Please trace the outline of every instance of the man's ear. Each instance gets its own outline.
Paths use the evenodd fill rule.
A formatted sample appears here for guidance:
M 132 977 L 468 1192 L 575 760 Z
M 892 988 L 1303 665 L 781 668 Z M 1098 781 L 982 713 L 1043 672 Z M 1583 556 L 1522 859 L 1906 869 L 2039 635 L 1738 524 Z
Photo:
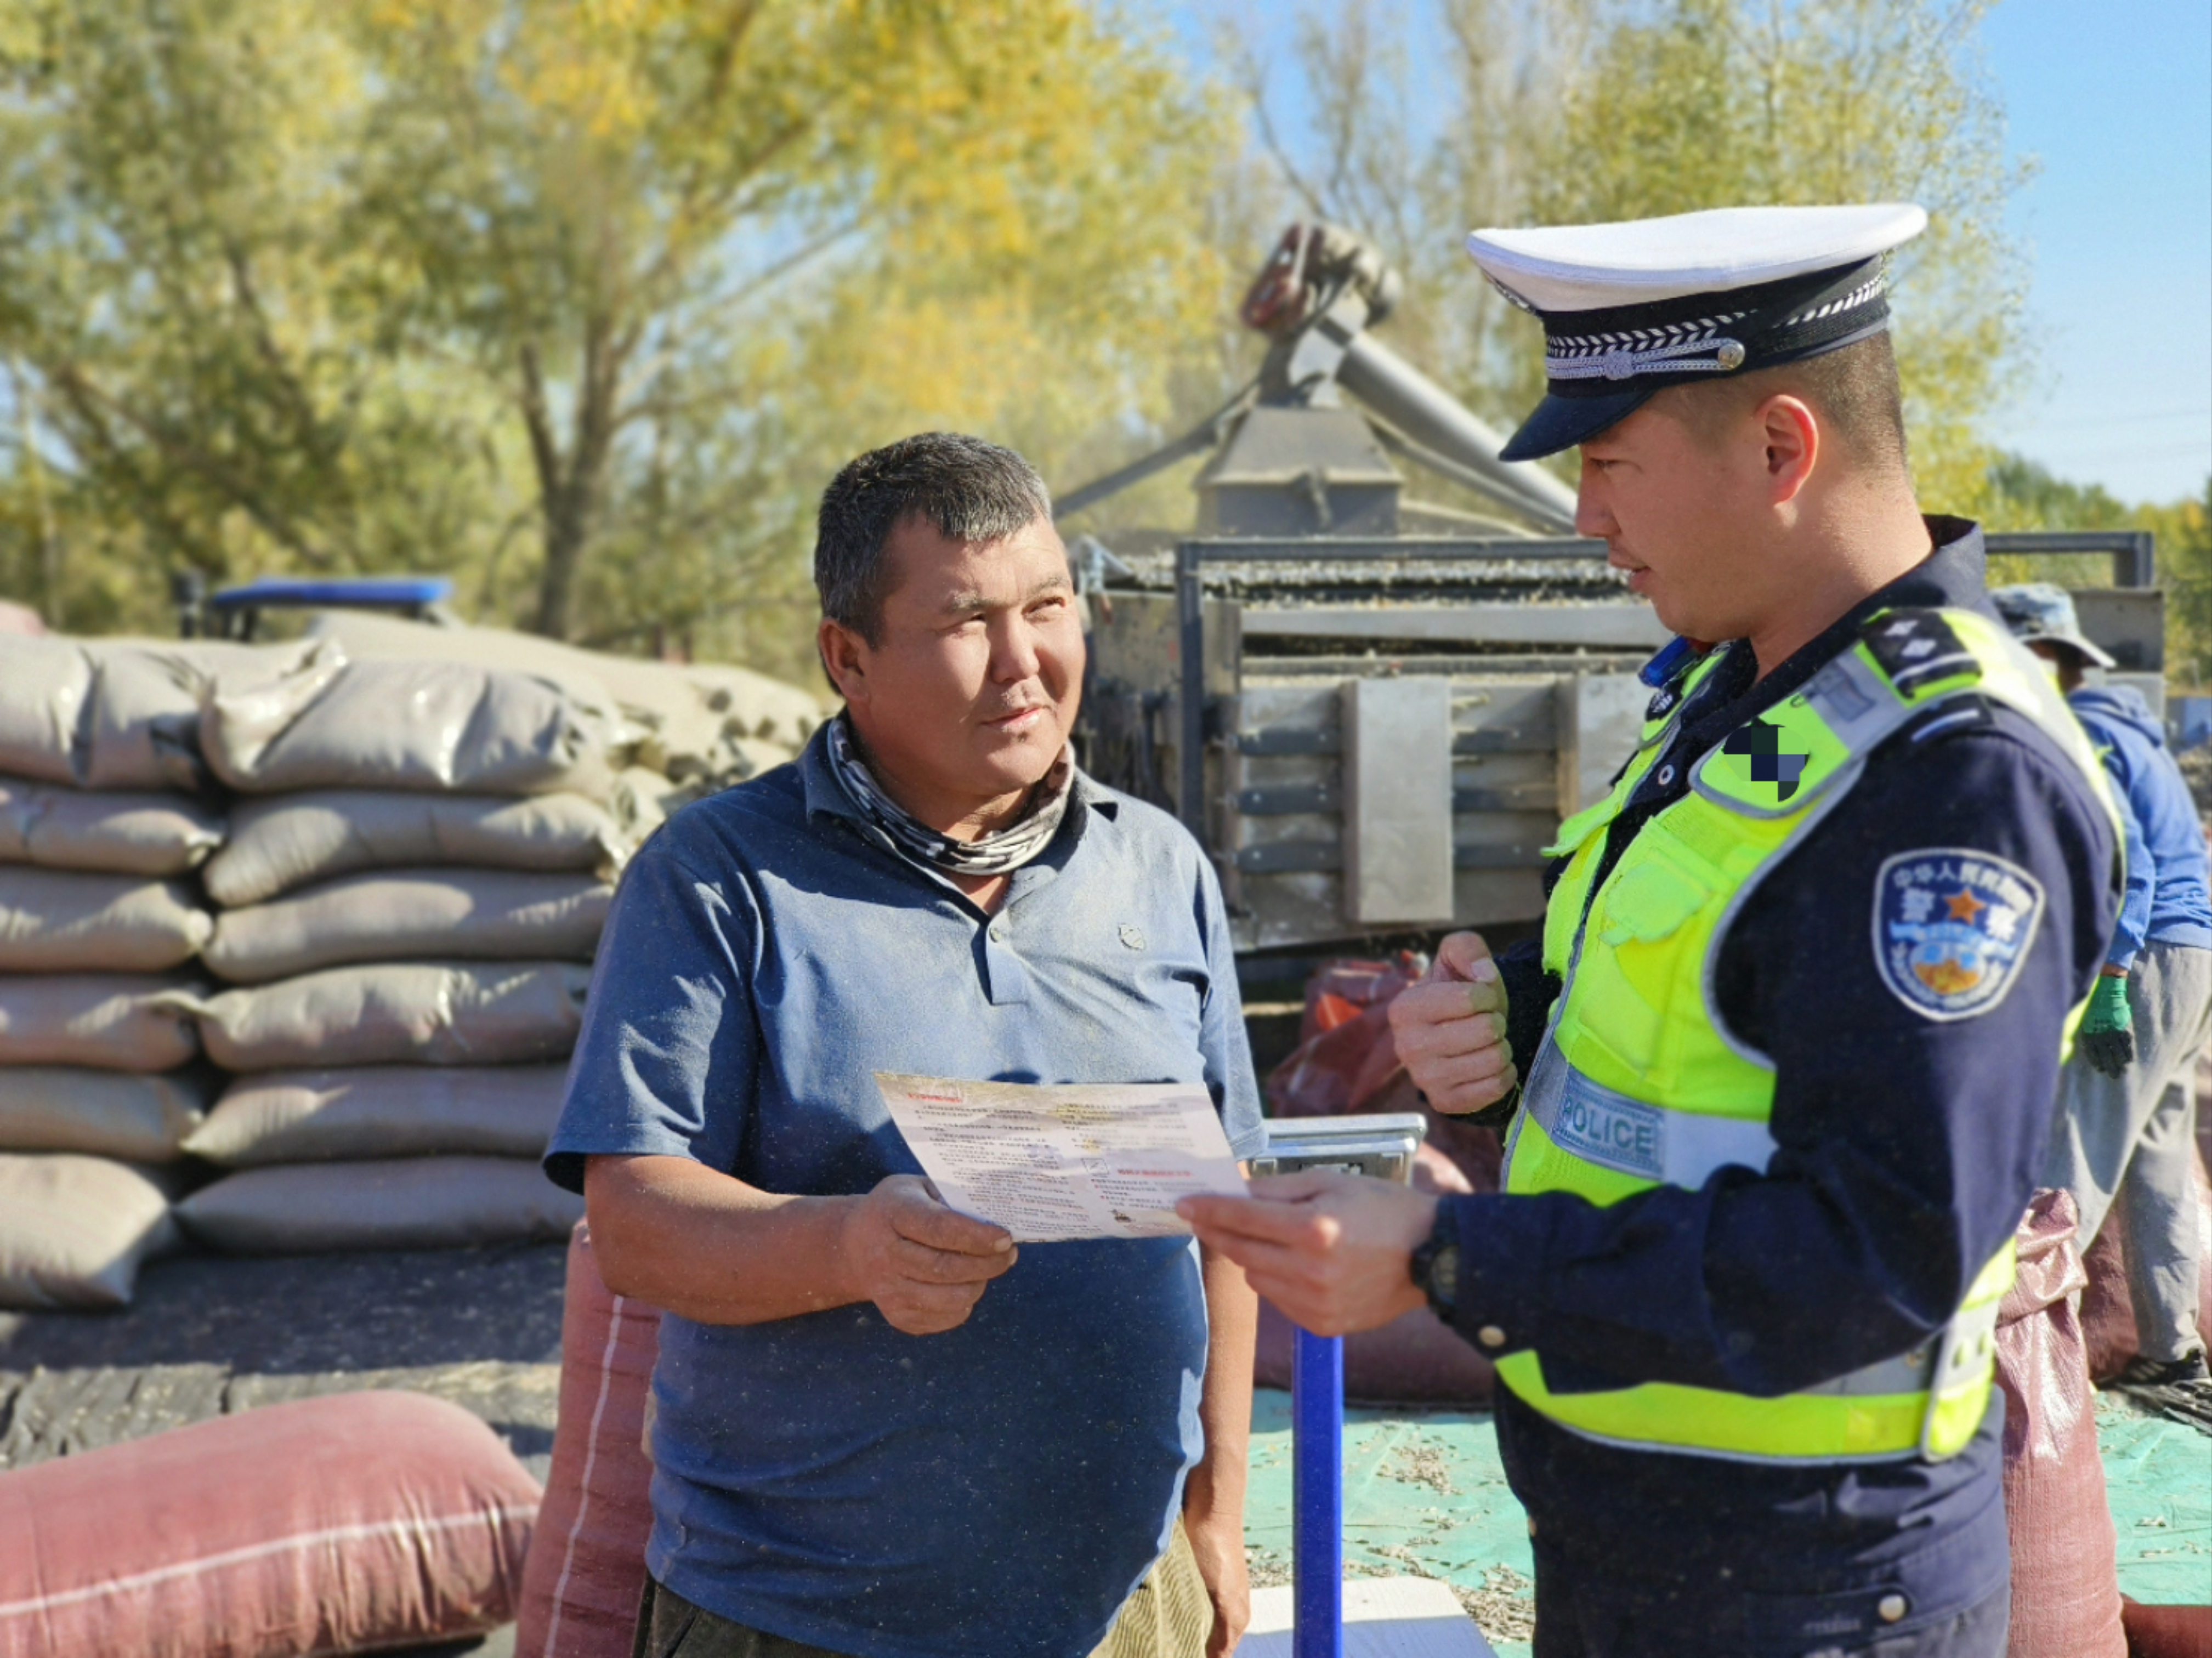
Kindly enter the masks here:
M 1760 403 L 1755 413 L 1761 436 L 1771 503 L 1779 507 L 1794 500 L 1810 478 L 1820 458 L 1824 436 L 1816 413 L 1801 398 L 1779 392 Z
M 870 689 L 866 672 L 870 651 L 866 639 L 852 629 L 826 616 L 820 622 L 817 631 L 817 649 L 825 673 L 848 704 L 866 701 Z

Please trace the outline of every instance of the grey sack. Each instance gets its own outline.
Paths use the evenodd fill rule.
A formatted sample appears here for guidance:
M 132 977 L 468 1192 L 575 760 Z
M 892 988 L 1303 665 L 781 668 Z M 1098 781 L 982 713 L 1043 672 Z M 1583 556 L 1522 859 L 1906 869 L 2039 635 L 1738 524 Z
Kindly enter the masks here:
M 188 1001 L 209 1055 L 222 1069 L 241 1072 L 316 1066 L 532 1063 L 563 1059 L 574 1046 L 591 969 L 576 963 L 443 962 L 339 968 Z
M 469 959 L 591 959 L 604 924 L 613 889 L 589 876 L 478 870 L 415 870 L 350 876 L 222 914 L 203 953 L 210 971 L 233 983 L 260 983 L 350 963 L 417 959 L 432 955 Z
M 232 1167 L 331 1160 L 461 1154 L 535 1158 L 541 1155 L 561 1110 L 567 1067 L 549 1065 L 434 1067 L 398 1066 L 272 1072 L 238 1078 L 185 1145 L 191 1154 Z
M 0 976 L 0 1066 L 54 1065 L 140 1072 L 172 1070 L 190 1061 L 198 1052 L 198 1029 L 191 1011 L 198 986 L 191 981 L 151 975 L 40 974 Z
M 550 1184 L 534 1160 L 482 1157 L 422 1157 L 371 1162 L 292 1165 L 242 1170 L 203 1188 L 177 1206 L 177 1217 L 195 1237 L 214 1248 L 240 1254 L 271 1254 L 362 1249 L 425 1249 L 565 1239 L 583 1212 L 583 1199 Z
M 145 1075 L 66 1066 L 0 1066 L 0 1151 L 72 1151 L 149 1163 L 171 1162 L 181 1156 L 184 1140 L 202 1123 L 211 1088 L 195 1072 Z
M 210 939 L 214 924 L 185 886 L 176 881 L 149 881 L 135 876 L 76 872 L 0 864 L 0 973 L 157 972 L 184 964 Z
M 200 744 L 210 768 L 228 786 L 252 795 L 337 787 L 526 795 L 566 790 L 604 799 L 611 777 L 607 750 L 620 724 L 611 709 L 592 707 L 550 680 L 458 662 L 348 661 L 334 642 L 325 641 L 295 660 L 218 676 L 201 701 Z
M 586 872 L 610 878 L 618 872 L 629 847 L 607 807 L 574 793 L 553 793 L 525 798 L 349 790 L 331 790 L 241 800 L 233 808 L 227 842 L 202 872 L 208 890 L 217 903 L 230 908 L 252 905 L 309 883 L 372 869 L 432 865 L 545 872 Z
M 174 793 L 86 791 L 0 776 L 0 863 L 26 864 L 52 868 L 163 877 L 185 873 L 201 864 L 224 841 L 222 814 L 196 798 Z

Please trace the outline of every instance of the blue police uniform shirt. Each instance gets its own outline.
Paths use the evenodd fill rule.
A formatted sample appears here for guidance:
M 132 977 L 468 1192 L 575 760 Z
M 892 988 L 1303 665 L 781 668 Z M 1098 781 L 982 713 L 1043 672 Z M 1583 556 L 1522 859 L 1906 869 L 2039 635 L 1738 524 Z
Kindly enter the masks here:
M 2212 950 L 2212 895 L 2208 895 L 2206 843 L 2194 800 L 2154 716 L 2132 686 L 2082 686 L 2069 695 L 2069 703 L 2101 753 L 2126 835 L 2127 893 L 2106 957 L 2112 967 L 2130 968 L 2145 944 L 2153 941 Z
M 1462 1256 L 1455 1327 L 1505 1331 L 1505 1352 L 1534 1347 L 1554 1391 L 1592 1391 L 1661 1381 L 1769 1397 L 1809 1386 L 1920 1345 L 1944 1324 L 1973 1276 L 2013 1233 L 2037 1180 L 2057 1083 L 2060 1028 L 2098 970 L 2118 902 L 2112 835 L 2100 808 L 2050 739 L 2014 712 L 1979 701 L 1966 720 L 1951 705 L 1916 720 L 1872 755 L 1858 783 L 1754 892 L 1725 936 L 1716 967 L 1716 1004 L 1730 1029 L 1776 1062 L 1771 1167 L 1721 1169 L 1698 1191 L 1662 1187 L 1601 1209 L 1569 1193 L 1455 1199 Z M 2009 1564 L 2001 1486 L 2002 1395 L 1969 1447 L 1953 1459 L 1789 1467 L 1611 1447 L 1564 1429 L 1500 1388 L 1499 1432 L 1507 1470 L 1534 1524 L 1540 1562 L 1568 1581 L 1587 1621 L 1620 1631 L 1618 1653 L 1785 1652 L 1920 1629 L 2003 1591 Z M 1884 979 L 1870 931 L 1878 874 L 1898 854 L 1951 847 L 1995 853 L 2041 886 L 2045 904 L 2006 993 L 1972 1017 L 1931 1019 Z M 1850 645 L 1868 616 L 1888 607 L 1987 607 L 1980 531 L 1963 520 L 1930 519 L 1935 552 L 1758 682 L 1750 649 L 1738 643 L 1694 697 L 1668 754 L 1648 774 L 1611 837 L 1616 848 L 1684 792 L 1693 761 Z M 1532 1054 L 1557 985 L 1528 945 L 1502 957 L 1515 1051 Z M 1904 1620 L 1876 1621 L 1880 1598 L 1905 1596 Z
M 1014 872 L 1003 908 L 988 916 L 948 882 L 861 839 L 817 736 L 796 762 L 684 809 L 641 851 L 624 877 L 601 948 L 547 1171 L 573 1190 L 592 1153 L 688 1157 L 774 1193 L 855 1194 L 918 1166 L 884 1108 L 872 1074 L 879 1070 L 1030 1083 L 1204 1082 L 1240 1157 L 1265 1143 L 1222 902 L 1213 870 L 1174 819 L 1078 774 L 1065 823 L 1042 857 Z M 921 1338 L 895 1332 L 870 1303 L 740 1328 L 665 1315 L 654 1384 L 652 1573 L 682 1597 L 746 1626 L 864 1658 L 1059 1658 L 1091 1650 L 1170 1535 L 1185 1473 L 1203 1453 L 1198 1406 L 1209 1333 L 1194 1243 L 1169 1239 L 1030 1244 L 956 1330 Z

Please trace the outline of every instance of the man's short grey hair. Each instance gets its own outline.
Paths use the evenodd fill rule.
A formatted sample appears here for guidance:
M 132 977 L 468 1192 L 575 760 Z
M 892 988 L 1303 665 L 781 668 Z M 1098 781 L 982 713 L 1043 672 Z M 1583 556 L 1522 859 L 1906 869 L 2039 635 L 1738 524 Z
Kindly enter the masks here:
M 890 591 L 886 544 L 897 525 L 913 517 L 925 520 L 947 538 L 960 543 L 991 542 L 1012 535 L 1053 513 L 1048 491 L 1035 468 L 1012 450 L 965 434 L 928 431 L 862 454 L 842 468 L 822 495 L 813 572 L 823 616 L 859 634 L 872 645 L 878 643 L 883 606 Z

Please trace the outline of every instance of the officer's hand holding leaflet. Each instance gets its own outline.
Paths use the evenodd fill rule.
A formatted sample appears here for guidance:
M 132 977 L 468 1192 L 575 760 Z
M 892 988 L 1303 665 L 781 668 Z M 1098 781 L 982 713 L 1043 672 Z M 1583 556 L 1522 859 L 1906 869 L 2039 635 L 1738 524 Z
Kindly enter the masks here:
M 1400 1059 L 1417 1075 L 1431 1105 L 1448 1115 L 1480 1112 L 1509 1097 L 1520 1080 L 1506 1037 L 1508 1002 L 1505 987 L 1487 944 L 1476 933 L 1459 932 L 1445 938 L 1423 981 L 1402 992 L 1389 1006 L 1389 1017 Z
M 1316 1335 L 1340 1335 L 1378 1327 L 1428 1303 L 1425 1291 L 1407 1274 L 1407 1257 L 1435 1230 L 1437 1196 L 1366 1177 L 1335 1172 L 1310 1171 L 1288 1175 L 1256 1177 L 1249 1181 L 1250 1199 L 1212 1196 L 1186 1198 L 1176 1207 L 1212 1247 L 1243 1268 L 1251 1287 Z
M 2110 972 L 2100 975 L 2077 1034 L 2076 1045 L 2087 1064 L 2104 1075 L 2116 1078 L 2124 1075 L 2135 1059 L 2135 1045 L 2125 975 Z

